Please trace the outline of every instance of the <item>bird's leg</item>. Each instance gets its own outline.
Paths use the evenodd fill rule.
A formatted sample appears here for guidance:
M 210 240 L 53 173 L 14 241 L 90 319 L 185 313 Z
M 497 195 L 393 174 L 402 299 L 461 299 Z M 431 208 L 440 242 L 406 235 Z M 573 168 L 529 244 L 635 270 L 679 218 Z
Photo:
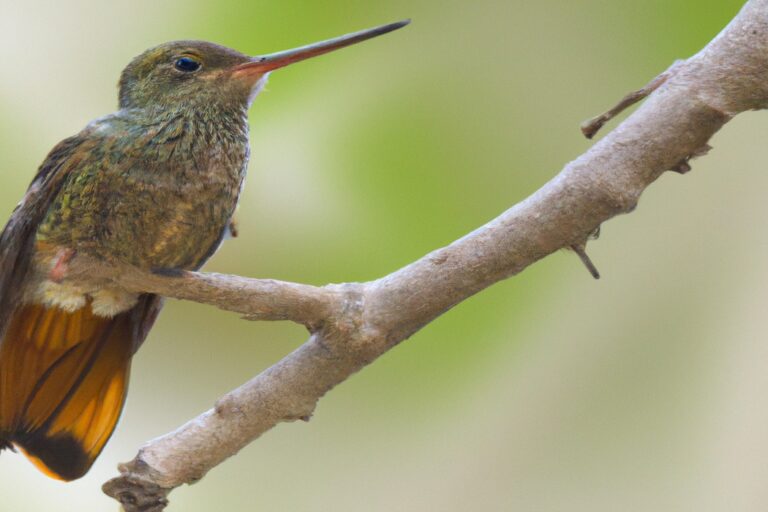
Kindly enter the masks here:
M 154 267 L 150 269 L 151 273 L 159 276 L 168 277 L 184 277 L 186 270 L 181 268 L 161 267 Z
M 238 225 L 238 223 L 235 217 L 233 216 L 230 220 L 227 227 L 227 230 L 229 237 L 233 238 L 237 238 L 239 234 Z
M 76 254 L 76 250 L 69 248 L 62 248 L 58 250 L 54 259 L 54 263 L 48 275 L 48 279 L 54 282 L 59 283 L 63 281 L 68 271 L 68 264 Z

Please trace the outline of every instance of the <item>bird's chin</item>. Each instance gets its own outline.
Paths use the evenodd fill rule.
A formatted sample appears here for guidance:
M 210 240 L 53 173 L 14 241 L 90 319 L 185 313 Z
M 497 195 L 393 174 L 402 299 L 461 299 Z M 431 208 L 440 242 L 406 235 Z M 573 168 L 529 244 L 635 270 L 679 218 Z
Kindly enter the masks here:
M 269 73 L 265 73 L 253 86 L 249 95 L 248 100 L 248 106 L 250 106 L 256 97 L 265 87 L 268 81 Z

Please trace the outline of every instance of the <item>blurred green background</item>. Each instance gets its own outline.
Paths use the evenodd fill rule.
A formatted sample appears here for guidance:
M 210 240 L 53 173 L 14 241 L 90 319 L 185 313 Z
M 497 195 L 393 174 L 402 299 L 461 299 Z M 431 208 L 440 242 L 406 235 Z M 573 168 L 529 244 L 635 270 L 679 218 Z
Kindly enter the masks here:
M 609 222 L 589 252 L 605 277 L 595 283 L 572 253 L 559 253 L 460 305 L 322 399 L 311 423 L 283 424 L 210 473 L 201 483 L 172 493 L 172 511 L 462 511 L 765 510 L 768 506 L 768 346 L 765 342 L 768 248 L 765 237 L 768 117 L 746 113 L 713 138 L 714 151 L 684 177 L 668 173 L 644 195 L 636 213 Z M 577 125 L 708 42 L 739 10 L 740 0 L 625 0 L 327 1 L 323 2 L 210 0 L 21 2 L 0 0 L 0 214 L 8 216 L 49 148 L 116 106 L 116 81 L 124 64 L 147 47 L 175 38 L 207 39 L 251 53 L 265 53 L 412 16 L 412 26 L 369 43 L 277 72 L 252 108 L 252 162 L 239 213 L 241 237 L 224 245 L 207 270 L 320 284 L 377 278 L 470 231 L 530 194 L 589 146 Z M 100 511 L 118 508 L 99 488 L 146 440 L 167 432 L 211 406 L 217 397 L 281 358 L 306 338 L 304 330 L 289 324 L 252 323 L 202 305 L 171 301 L 135 361 L 128 403 L 117 432 L 90 474 L 68 486 L 45 478 L 19 455 L 0 455 L 0 510 Z

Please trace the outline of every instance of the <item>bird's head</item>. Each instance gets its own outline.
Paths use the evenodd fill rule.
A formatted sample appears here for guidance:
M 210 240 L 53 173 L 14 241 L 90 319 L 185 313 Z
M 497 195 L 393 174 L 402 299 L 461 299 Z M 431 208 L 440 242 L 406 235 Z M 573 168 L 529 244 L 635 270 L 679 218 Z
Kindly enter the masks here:
M 378 36 L 405 26 L 408 20 L 346 35 L 333 39 L 285 51 L 262 56 L 251 57 L 234 50 L 212 43 L 201 41 L 177 41 L 166 43 L 150 49 L 135 58 L 123 71 L 119 83 L 119 94 L 120 108 L 179 107 L 186 105 L 222 105 L 247 107 L 266 80 L 267 75 L 274 70 L 299 61 L 326 53 Z

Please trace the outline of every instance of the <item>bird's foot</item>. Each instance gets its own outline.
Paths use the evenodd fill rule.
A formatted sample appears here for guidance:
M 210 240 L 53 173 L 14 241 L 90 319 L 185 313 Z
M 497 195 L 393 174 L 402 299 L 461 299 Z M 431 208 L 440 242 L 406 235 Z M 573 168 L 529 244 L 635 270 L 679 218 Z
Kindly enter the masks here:
M 186 271 L 184 269 L 165 267 L 154 267 L 150 269 L 153 274 L 165 277 L 183 277 Z
M 229 238 L 237 238 L 239 235 L 238 222 L 233 216 L 230 220 L 228 224 L 226 234 L 225 236 Z

